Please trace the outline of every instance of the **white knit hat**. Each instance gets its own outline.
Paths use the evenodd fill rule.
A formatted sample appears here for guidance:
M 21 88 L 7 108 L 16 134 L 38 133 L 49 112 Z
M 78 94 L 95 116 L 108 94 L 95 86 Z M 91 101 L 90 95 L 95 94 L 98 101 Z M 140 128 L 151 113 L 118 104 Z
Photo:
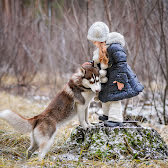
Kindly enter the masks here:
M 108 27 L 105 23 L 101 22 L 94 22 L 96 23 L 92 24 L 88 31 L 88 35 L 87 36 L 88 40 L 95 41 L 103 42 L 107 40 L 107 36 L 109 32 L 109 28 Z

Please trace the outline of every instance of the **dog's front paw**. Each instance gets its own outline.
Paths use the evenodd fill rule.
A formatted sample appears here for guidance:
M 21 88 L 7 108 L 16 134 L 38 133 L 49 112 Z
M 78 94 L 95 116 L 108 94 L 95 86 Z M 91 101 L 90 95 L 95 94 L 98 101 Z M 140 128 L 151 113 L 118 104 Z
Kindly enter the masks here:
M 81 123 L 81 127 L 82 126 L 84 130 L 86 130 L 90 127 L 89 126 L 88 124 L 84 122 L 85 123 Z
M 95 126 L 94 125 L 90 123 L 88 123 L 88 128 Z

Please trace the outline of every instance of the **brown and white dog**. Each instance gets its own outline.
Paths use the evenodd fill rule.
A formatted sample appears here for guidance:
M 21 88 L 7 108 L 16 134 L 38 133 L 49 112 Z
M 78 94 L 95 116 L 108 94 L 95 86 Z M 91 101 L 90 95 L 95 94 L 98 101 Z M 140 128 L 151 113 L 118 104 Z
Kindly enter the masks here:
M 74 73 L 68 83 L 64 86 L 63 90 L 59 92 L 44 111 L 40 114 L 32 118 L 28 119 L 25 118 L 20 115 L 13 112 L 9 110 L 5 110 L 0 112 L 0 118 L 5 120 L 11 125 L 19 132 L 24 133 L 31 132 L 31 145 L 28 150 L 28 158 L 37 150 L 39 150 L 39 160 L 43 159 L 53 143 L 56 135 L 56 129 L 63 124 L 71 119 L 77 114 L 78 114 L 79 119 L 81 126 L 85 129 L 90 126 L 88 119 L 88 115 L 87 108 L 90 101 L 95 95 L 95 93 L 101 91 L 101 86 L 99 76 L 99 72 L 97 68 L 93 67 L 93 64 L 89 63 L 84 63 L 78 70 L 75 74 Z

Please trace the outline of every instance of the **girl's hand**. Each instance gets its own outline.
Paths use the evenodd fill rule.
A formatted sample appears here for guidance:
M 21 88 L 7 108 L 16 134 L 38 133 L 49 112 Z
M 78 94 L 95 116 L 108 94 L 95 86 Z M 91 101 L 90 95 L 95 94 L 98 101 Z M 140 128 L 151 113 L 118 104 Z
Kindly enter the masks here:
M 117 83 L 117 86 L 119 90 L 122 90 L 124 88 L 124 84 L 116 81 L 112 82 L 115 83 Z

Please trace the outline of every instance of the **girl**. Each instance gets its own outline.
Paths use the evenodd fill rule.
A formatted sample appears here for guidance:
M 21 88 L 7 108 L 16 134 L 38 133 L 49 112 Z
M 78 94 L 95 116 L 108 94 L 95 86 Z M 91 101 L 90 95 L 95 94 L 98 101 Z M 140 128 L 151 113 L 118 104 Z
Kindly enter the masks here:
M 121 101 L 123 99 L 129 98 L 133 97 L 137 95 L 142 91 L 144 87 L 140 83 L 128 64 L 127 65 L 126 55 L 125 48 L 124 50 L 125 42 L 124 37 L 120 34 L 116 32 L 109 33 L 109 28 L 105 23 L 101 22 L 95 22 L 89 29 L 87 38 L 92 41 L 97 48 L 94 52 L 93 59 L 95 64 L 101 69 L 100 72 L 102 83 L 102 89 L 98 97 L 101 102 L 102 100 L 102 106 L 104 115 L 99 117 L 99 119 L 104 121 L 105 126 L 113 127 L 122 125 L 123 119 Z

